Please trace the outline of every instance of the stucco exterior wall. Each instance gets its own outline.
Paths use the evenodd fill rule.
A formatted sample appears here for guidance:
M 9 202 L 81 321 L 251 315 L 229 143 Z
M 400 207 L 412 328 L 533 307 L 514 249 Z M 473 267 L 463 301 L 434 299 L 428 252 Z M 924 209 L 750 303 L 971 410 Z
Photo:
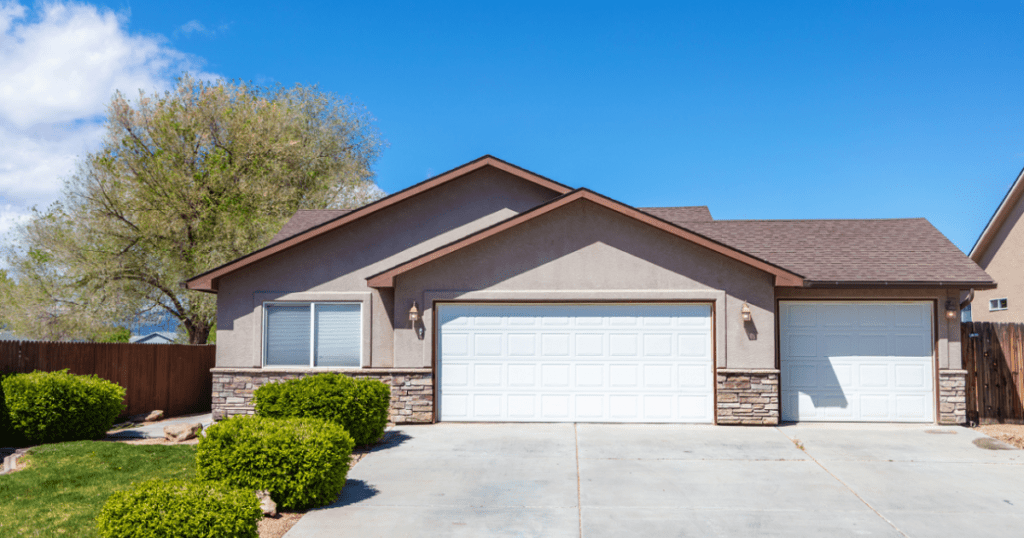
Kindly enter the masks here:
M 957 309 L 960 293 L 959 289 L 819 289 L 797 288 L 777 288 L 777 298 L 781 301 L 789 299 L 850 300 L 882 300 L 933 301 L 936 307 L 933 311 L 933 319 L 935 323 L 936 349 L 939 369 L 950 369 L 957 370 L 962 368 L 960 341 L 960 314 L 957 310 L 953 319 L 947 318 L 945 307 L 947 300 L 951 301 Z
M 368 277 L 554 198 L 557 194 L 547 189 L 493 168 L 484 168 L 280 253 L 222 278 L 218 295 L 217 367 L 222 368 L 261 367 L 262 302 L 274 300 L 330 300 L 363 302 L 364 328 L 364 366 L 393 367 L 393 298 L 390 290 L 378 291 L 365 285 Z
M 973 321 L 984 322 L 1024 322 L 1024 226 L 1020 223 L 1024 215 L 1024 196 L 1018 199 L 992 241 L 981 255 L 978 264 L 997 282 L 998 288 L 990 290 L 978 290 L 972 303 L 971 313 Z M 1005 311 L 989 311 L 989 299 L 1007 298 L 1008 307 Z
M 395 312 L 407 312 L 414 300 L 424 309 L 425 334 L 421 340 L 405 318 L 396 314 L 394 330 L 396 367 L 427 367 L 432 366 L 434 303 L 440 301 L 492 302 L 541 301 L 606 301 L 629 302 L 660 301 L 694 301 L 714 304 L 716 362 L 719 367 L 740 368 L 774 368 L 774 287 L 773 276 L 583 199 L 397 277 L 395 289 Z M 739 315 L 744 301 L 751 306 L 753 321 L 745 324 Z

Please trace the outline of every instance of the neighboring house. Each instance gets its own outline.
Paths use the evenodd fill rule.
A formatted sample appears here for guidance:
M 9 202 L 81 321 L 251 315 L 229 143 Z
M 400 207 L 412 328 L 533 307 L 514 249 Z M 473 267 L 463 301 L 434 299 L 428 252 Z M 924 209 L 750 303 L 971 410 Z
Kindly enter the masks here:
M 995 282 L 925 219 L 859 220 L 715 221 L 706 207 L 635 208 L 589 190 L 571 188 L 488 155 L 353 211 L 299 211 L 268 246 L 189 280 L 187 288 L 218 294 L 217 366 L 214 370 L 214 414 L 219 417 L 252 412 L 252 387 L 325 370 L 378 378 L 392 386 L 392 417 L 395 422 L 484 421 L 712 422 L 722 424 L 774 424 L 781 420 L 964 423 L 965 372 L 960 367 L 959 297 L 962 291 L 995 288 Z
M 169 344 L 173 343 L 176 336 L 176 334 L 172 332 L 164 332 L 160 331 L 142 335 L 131 336 L 129 340 L 130 343 L 159 344 Z
M 1024 171 L 1017 178 L 989 221 L 968 256 L 998 282 L 998 288 L 977 290 L 971 305 L 970 318 L 976 322 L 1024 322 L 1024 225 L 1021 221 L 1024 213 Z

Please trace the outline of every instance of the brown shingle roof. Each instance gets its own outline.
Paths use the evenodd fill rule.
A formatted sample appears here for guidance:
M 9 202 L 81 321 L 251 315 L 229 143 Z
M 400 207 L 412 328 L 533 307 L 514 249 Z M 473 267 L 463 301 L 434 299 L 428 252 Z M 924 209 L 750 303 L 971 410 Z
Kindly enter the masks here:
M 805 277 L 808 284 L 847 283 L 991 283 L 992 279 L 925 219 L 827 220 L 713 220 L 707 206 L 682 207 L 639 208 L 645 212 Z M 346 214 L 350 210 L 301 210 L 294 215 L 269 244 L 275 243 Z
M 807 285 L 844 283 L 863 284 L 879 283 L 886 284 L 993 283 L 992 279 L 925 219 L 843 220 L 726 220 L 698 222 L 667 219 L 676 224 L 803 276 Z
M 298 210 L 282 228 L 267 244 L 270 245 L 278 242 L 325 223 L 348 213 L 352 210 L 327 209 L 325 210 Z
M 686 222 L 704 222 L 713 221 L 711 213 L 707 206 L 691 206 L 689 207 L 658 207 L 636 208 L 638 209 L 659 218 L 673 223 Z

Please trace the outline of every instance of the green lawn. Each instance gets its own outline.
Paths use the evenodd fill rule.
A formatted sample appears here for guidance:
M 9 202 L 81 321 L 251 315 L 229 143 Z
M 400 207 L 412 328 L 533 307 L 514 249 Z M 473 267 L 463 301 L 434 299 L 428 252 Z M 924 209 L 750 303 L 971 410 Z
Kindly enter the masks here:
M 120 443 L 97 441 L 84 441 L 38 446 L 28 456 L 29 468 L 0 477 L 0 537 L 38 536 L 87 537 L 97 536 L 94 519 L 110 494 L 133 483 L 152 478 L 191 478 L 194 474 L 194 446 L 131 445 Z

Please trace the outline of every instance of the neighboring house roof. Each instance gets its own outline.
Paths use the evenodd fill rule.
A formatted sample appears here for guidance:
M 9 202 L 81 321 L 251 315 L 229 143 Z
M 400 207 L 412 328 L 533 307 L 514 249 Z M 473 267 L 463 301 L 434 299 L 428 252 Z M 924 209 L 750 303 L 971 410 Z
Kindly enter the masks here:
M 775 276 L 775 286 L 800 286 L 803 282 L 801 276 L 685 228 L 655 217 L 649 214 L 586 189 L 578 189 L 556 199 L 465 237 L 459 240 L 366 279 L 370 287 L 392 287 L 396 276 L 514 227 L 579 200 L 587 200 L 716 252 L 766 272 Z
M 0 341 L 12 341 L 27 340 L 29 339 L 20 337 L 13 332 L 12 331 L 0 330 Z
M 215 292 L 217 288 L 217 281 L 222 276 L 349 223 L 453 180 L 489 166 L 549 189 L 557 194 L 564 194 L 573 190 L 569 187 L 489 155 L 480 158 L 381 199 L 321 223 L 290 237 L 282 239 L 265 247 L 192 278 L 185 282 L 187 289 Z
M 686 207 L 642 207 L 638 209 L 659 218 L 673 223 L 688 222 L 705 222 L 713 220 L 711 213 L 707 206 L 690 206 Z
M 996 287 L 993 279 L 924 218 L 912 219 L 836 220 L 721 220 L 709 222 L 678 222 L 694 231 L 803 276 L 806 286 L 867 285 L 933 286 L 968 285 L 979 288 Z
M 162 332 L 158 331 L 144 335 L 130 336 L 129 343 L 165 344 L 172 343 L 176 337 L 175 333 L 169 332 Z
M 1022 170 L 997 208 L 971 250 L 969 255 L 976 263 L 980 263 L 985 251 L 996 236 L 1017 203 L 1024 194 L 1024 170 Z

